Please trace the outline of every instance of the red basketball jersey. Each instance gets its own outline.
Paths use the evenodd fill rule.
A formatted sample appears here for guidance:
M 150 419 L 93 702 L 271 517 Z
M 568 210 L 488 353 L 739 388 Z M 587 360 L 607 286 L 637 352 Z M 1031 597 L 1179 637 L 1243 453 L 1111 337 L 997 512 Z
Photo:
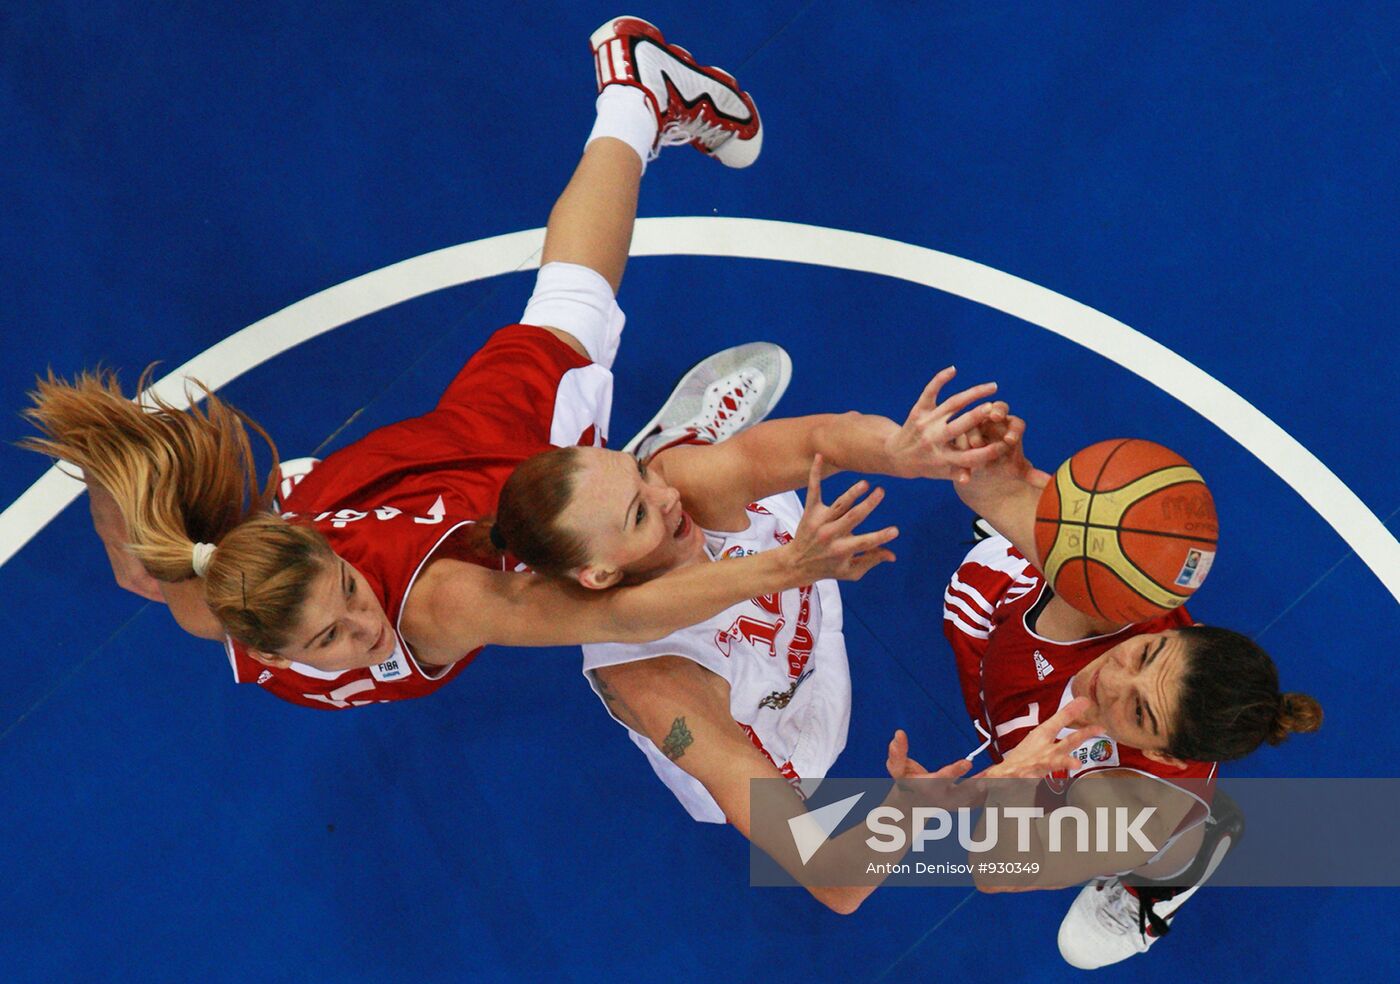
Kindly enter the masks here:
M 426 668 L 418 663 L 399 630 L 404 605 L 419 573 L 450 533 L 495 510 L 501 487 L 519 462 L 558 443 L 601 444 L 611 397 L 611 375 L 539 328 L 515 325 L 500 329 L 468 362 L 431 413 L 381 428 L 325 459 L 297 484 L 283 502 L 284 516 L 311 522 L 328 540 L 332 549 L 363 574 L 396 631 L 396 648 L 392 657 L 379 665 L 329 673 L 297 662 L 286 668 L 268 667 L 249 656 L 242 645 L 230 640 L 227 647 L 237 683 L 254 683 L 290 702 L 329 710 L 427 695 L 458 675 L 480 650 L 466 653 L 447 667 Z M 514 569 L 516 559 L 507 557 L 500 569 Z
M 1033 632 L 1033 615 L 1052 595 L 1040 574 L 1007 540 L 994 536 L 976 545 L 955 573 L 944 596 L 944 630 L 954 650 L 965 702 L 972 717 L 990 740 L 989 753 L 996 762 L 1019 743 L 1029 731 L 1073 699 L 1069 684 L 1073 676 L 1102 654 L 1133 635 L 1163 631 L 1193 624 L 1184 607 L 1106 635 L 1073 642 L 1056 642 Z M 1067 773 L 1058 772 L 1045 778 L 1046 792 L 1060 798 L 1080 775 L 1111 769 L 1128 769 L 1178 786 L 1198 801 L 1179 827 L 1178 833 L 1205 819 L 1209 798 L 1199 794 L 1215 780 L 1219 763 L 1190 762 L 1178 769 L 1149 759 L 1141 751 L 1101 734 L 1083 743 L 1073 752 L 1079 764 Z

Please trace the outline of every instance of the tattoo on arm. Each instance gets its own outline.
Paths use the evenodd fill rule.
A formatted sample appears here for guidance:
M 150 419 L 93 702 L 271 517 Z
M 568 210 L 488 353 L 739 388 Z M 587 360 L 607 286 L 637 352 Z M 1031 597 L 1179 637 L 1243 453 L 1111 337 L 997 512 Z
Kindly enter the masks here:
M 684 716 L 675 719 L 667 736 L 662 745 L 662 752 L 672 761 L 679 759 L 684 753 L 685 749 L 694 743 L 693 733 L 687 728 Z

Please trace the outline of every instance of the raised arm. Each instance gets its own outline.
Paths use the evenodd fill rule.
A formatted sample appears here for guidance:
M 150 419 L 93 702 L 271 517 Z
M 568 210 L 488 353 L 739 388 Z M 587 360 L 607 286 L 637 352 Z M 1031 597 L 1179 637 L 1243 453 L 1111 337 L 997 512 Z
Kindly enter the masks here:
M 966 409 L 997 391 L 995 382 L 968 388 L 940 402 L 937 394 L 957 373 L 951 366 L 934 376 L 902 425 L 886 417 L 853 412 L 781 419 L 761 423 L 719 445 L 681 445 L 662 452 L 651 463 L 685 498 L 688 508 L 710 503 L 744 503 L 801 486 L 813 455 L 822 455 L 827 474 L 848 470 L 899 477 L 966 479 L 969 469 L 993 460 L 1001 451 L 995 444 L 958 447 L 957 440 L 987 422 L 1003 419 L 1008 410 L 1004 403 L 985 403 Z
M 476 565 L 450 559 L 437 560 L 425 571 L 410 595 L 404 614 L 404 629 L 411 642 L 437 650 L 464 652 L 482 645 L 546 646 L 604 642 L 649 642 L 714 615 L 741 601 L 826 579 L 858 580 L 871 568 L 895 556 L 883 546 L 899 535 L 894 526 L 861 535 L 853 532 L 883 498 L 879 489 L 862 499 L 868 484 L 860 481 L 830 505 L 823 504 L 820 493 L 820 458 L 810 464 L 807 505 L 793 540 L 786 545 L 747 557 L 683 567 L 640 585 L 596 591 L 557 579 L 489 571 Z

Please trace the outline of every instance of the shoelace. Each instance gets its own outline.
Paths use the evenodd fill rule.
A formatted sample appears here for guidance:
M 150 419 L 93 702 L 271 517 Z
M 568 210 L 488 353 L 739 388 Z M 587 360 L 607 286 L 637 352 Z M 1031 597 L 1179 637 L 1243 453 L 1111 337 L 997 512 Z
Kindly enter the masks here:
M 659 137 L 659 145 L 672 146 L 698 141 L 708 149 L 713 149 L 733 135 L 718 124 L 708 123 L 698 117 L 694 119 L 670 122 L 662 130 Z
M 1121 935 L 1126 934 L 1137 928 L 1139 918 L 1138 914 L 1129 912 L 1129 900 L 1138 901 L 1127 892 L 1121 880 L 1114 878 L 1106 882 L 1099 890 L 1106 893 L 1103 903 L 1098 908 L 1098 916 L 1101 924 L 1110 931 Z
M 743 425 L 749 416 L 747 402 L 757 379 L 749 372 L 739 372 L 737 383 L 720 397 L 714 412 L 713 422 L 701 428 L 717 441 L 722 440 Z
M 1170 931 L 1169 922 L 1155 912 L 1155 902 L 1169 900 L 1175 896 L 1177 889 L 1138 887 L 1136 896 L 1128 892 L 1121 880 L 1115 878 L 1109 881 L 1102 890 L 1109 893 L 1098 912 L 1101 924 L 1112 932 L 1126 934 L 1136 931 L 1145 942 L 1150 937 L 1147 930 L 1151 929 L 1151 938 L 1160 938 Z

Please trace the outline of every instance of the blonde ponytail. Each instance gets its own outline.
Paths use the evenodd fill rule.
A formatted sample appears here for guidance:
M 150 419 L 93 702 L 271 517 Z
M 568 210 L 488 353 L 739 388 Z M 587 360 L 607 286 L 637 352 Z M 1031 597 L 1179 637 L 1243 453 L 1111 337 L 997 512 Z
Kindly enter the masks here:
M 110 492 L 128 528 L 129 548 L 152 576 L 161 581 L 180 581 L 192 577 L 195 543 L 217 544 L 245 518 L 269 510 L 276 487 L 278 459 L 276 447 L 262 427 L 196 381 L 206 404 L 184 412 L 155 397 L 140 405 L 125 397 L 114 371 L 81 372 L 71 383 L 51 373 L 37 381 L 24 415 L 44 436 L 22 440 L 19 445 L 82 468 L 86 481 Z M 266 483 L 260 483 L 249 431 L 257 433 L 271 452 L 271 471 Z M 153 366 L 138 381 L 138 392 L 149 387 Z

